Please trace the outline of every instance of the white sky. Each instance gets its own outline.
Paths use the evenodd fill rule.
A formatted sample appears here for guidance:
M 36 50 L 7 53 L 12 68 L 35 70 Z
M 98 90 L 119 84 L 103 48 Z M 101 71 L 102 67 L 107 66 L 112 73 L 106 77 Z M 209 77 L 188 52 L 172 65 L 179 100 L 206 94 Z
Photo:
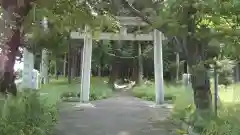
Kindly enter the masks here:
M 14 67 L 14 69 L 15 71 L 19 69 L 23 69 L 23 62 L 16 61 Z
M 23 69 L 23 57 L 20 63 L 20 61 L 15 61 L 14 69 L 15 71 L 19 69 Z M 24 50 L 20 47 L 19 50 L 21 52 Z

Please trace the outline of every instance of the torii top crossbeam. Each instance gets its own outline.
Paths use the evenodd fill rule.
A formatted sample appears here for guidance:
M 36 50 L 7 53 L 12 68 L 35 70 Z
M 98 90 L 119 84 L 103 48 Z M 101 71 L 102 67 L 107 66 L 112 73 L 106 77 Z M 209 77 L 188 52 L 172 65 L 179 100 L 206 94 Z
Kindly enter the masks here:
M 132 17 L 116 16 L 116 18 L 120 23 L 120 24 L 122 27 L 120 33 L 115 33 L 103 32 L 99 35 L 96 37 L 91 37 L 95 40 L 122 40 L 139 41 L 152 41 L 154 40 L 153 36 L 153 32 L 151 32 L 147 34 L 139 34 L 127 33 L 127 29 L 126 26 L 144 26 L 149 25 L 140 19 L 142 18 L 136 17 Z M 71 32 L 71 39 L 84 39 L 85 35 L 86 37 L 86 32 Z
M 120 16 L 116 16 L 116 18 L 120 23 L 121 25 L 126 26 L 126 25 L 131 26 L 144 26 L 149 25 L 147 23 L 143 22 L 141 18 L 137 17 L 128 17 Z
M 152 32 L 148 34 L 136 34 L 126 33 L 126 32 L 120 37 L 119 33 L 102 33 L 97 37 L 93 37 L 93 39 L 98 40 L 98 39 L 105 40 L 129 40 L 146 41 L 153 41 L 153 34 Z M 116 16 L 116 20 L 118 20 L 119 21 L 121 26 L 125 27 L 126 26 L 145 26 L 149 25 L 140 19 L 142 18 L 136 17 L 118 16 Z M 71 39 L 84 39 L 86 33 L 84 32 L 76 32 L 72 31 L 70 35 L 71 35 Z M 32 37 L 32 34 L 27 34 L 27 37 L 30 38 Z M 126 31 L 125 29 L 124 31 Z

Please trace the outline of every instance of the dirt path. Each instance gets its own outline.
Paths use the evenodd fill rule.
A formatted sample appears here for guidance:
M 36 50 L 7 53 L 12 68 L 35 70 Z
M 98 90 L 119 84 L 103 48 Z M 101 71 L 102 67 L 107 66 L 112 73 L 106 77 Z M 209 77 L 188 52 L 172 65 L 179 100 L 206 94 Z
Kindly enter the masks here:
M 92 102 L 95 107 L 74 108 L 73 103 L 67 103 L 62 106 L 60 113 L 60 122 L 56 129 L 56 135 L 175 135 L 174 126 L 166 119 L 170 114 L 171 109 L 167 108 L 170 106 L 154 107 L 149 107 L 155 103 L 145 101 L 140 99 L 129 96 L 125 93 L 119 93 L 111 98 L 99 101 Z

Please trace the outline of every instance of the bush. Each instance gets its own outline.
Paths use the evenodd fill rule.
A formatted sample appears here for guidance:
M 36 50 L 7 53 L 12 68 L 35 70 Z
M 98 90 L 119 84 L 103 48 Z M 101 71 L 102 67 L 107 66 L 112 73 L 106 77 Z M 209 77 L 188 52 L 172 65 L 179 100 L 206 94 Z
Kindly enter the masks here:
M 18 96 L 16 97 L 8 96 L 7 100 L 2 100 L 0 107 L 0 134 L 3 135 L 50 135 L 54 126 L 57 121 L 57 110 L 56 105 L 51 105 L 45 104 L 45 101 L 40 99 L 39 93 L 27 90 L 25 91 L 21 92 L 20 91 Z
M 217 65 L 219 66 L 217 72 L 218 70 L 219 78 L 219 84 L 227 85 L 232 84 L 233 80 L 233 69 L 235 65 L 234 66 L 234 61 L 230 60 L 225 58 L 225 59 L 217 61 Z

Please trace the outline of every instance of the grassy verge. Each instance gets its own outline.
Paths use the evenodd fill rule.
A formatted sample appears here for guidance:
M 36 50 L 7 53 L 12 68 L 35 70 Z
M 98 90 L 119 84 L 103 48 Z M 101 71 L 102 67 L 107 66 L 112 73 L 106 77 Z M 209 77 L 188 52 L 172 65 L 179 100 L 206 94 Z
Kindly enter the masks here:
M 66 79 L 61 78 L 58 80 L 51 79 L 51 82 L 48 84 L 43 86 L 39 91 L 31 90 L 23 90 L 15 97 L 10 96 L 6 98 L 2 95 L 0 102 L 0 135 L 51 135 L 58 118 L 58 109 L 57 104 L 60 100 L 60 96 L 64 93 L 69 92 L 74 92 L 76 93 L 80 91 L 80 87 L 79 82 L 75 80 L 72 84 L 68 84 Z M 93 100 L 101 99 L 110 96 L 112 91 L 109 89 L 107 84 L 105 84 L 106 78 L 91 78 L 91 93 L 90 99 Z
M 42 99 L 37 91 L 29 90 L 25 90 L 21 92 L 18 92 L 18 96 L 14 97 L 10 95 L 7 97 L 1 98 L 0 103 L 0 134 L 3 135 L 52 135 L 53 131 L 53 129 L 57 121 L 58 117 L 58 110 L 56 104 L 49 104 Z
M 153 82 L 148 82 L 148 83 L 143 85 L 134 87 L 133 91 L 132 89 L 132 94 L 136 97 L 151 101 L 154 101 L 155 99 L 155 87 Z M 182 87 L 183 86 L 177 85 L 165 84 L 164 88 L 165 100 L 166 101 L 172 103 L 173 103 L 177 96 L 186 91 L 186 88 Z M 189 91 L 188 89 L 187 91 Z
M 240 120 L 239 116 L 240 110 L 240 93 L 239 88 L 240 90 L 240 84 L 234 84 L 227 87 L 219 86 L 219 96 L 220 102 L 218 110 L 218 116 L 212 115 L 208 113 L 204 118 L 198 115 L 198 112 L 197 112 L 193 102 L 193 90 L 187 90 L 180 86 L 169 84 L 165 86 L 165 91 L 166 97 L 175 97 L 172 101 L 174 108 L 172 112 L 172 116 L 174 119 L 183 120 L 189 123 L 194 127 L 197 132 L 201 132 L 201 135 L 227 135 L 240 134 L 240 127 L 237 125 L 240 125 Z M 155 96 L 153 83 L 151 84 L 145 85 L 134 88 L 133 94 L 138 97 L 149 100 L 154 100 Z M 212 89 L 213 91 L 213 86 Z
M 60 98 L 63 96 L 67 97 L 70 96 L 77 96 L 77 95 L 80 91 L 80 85 L 78 81 L 76 80 L 71 83 L 73 84 L 68 84 L 66 78 L 59 78 L 59 80 L 54 80 L 53 78 L 49 84 L 42 87 L 40 91 L 43 94 L 45 94 L 41 97 L 46 97 L 49 103 L 53 103 L 57 101 L 60 101 Z M 107 78 L 102 78 L 94 77 L 92 78 L 91 79 L 90 96 L 90 100 L 97 100 L 106 98 L 112 95 L 112 91 L 105 82 L 106 80 L 107 82 Z
M 189 123 L 194 127 L 196 131 L 201 133 L 201 135 L 227 135 L 240 134 L 240 129 L 238 125 L 240 124 L 239 114 L 240 112 L 240 103 L 237 97 L 239 97 L 240 96 L 240 92 L 238 90 L 240 86 L 239 84 L 235 84 L 226 88 L 221 86 L 219 86 L 219 100 L 220 98 L 218 109 L 217 116 L 208 112 L 208 114 L 204 115 L 204 117 L 199 116 L 197 110 L 196 112 L 195 107 L 193 103 L 192 92 L 183 93 L 177 97 L 174 103 L 173 118 L 183 120 Z

